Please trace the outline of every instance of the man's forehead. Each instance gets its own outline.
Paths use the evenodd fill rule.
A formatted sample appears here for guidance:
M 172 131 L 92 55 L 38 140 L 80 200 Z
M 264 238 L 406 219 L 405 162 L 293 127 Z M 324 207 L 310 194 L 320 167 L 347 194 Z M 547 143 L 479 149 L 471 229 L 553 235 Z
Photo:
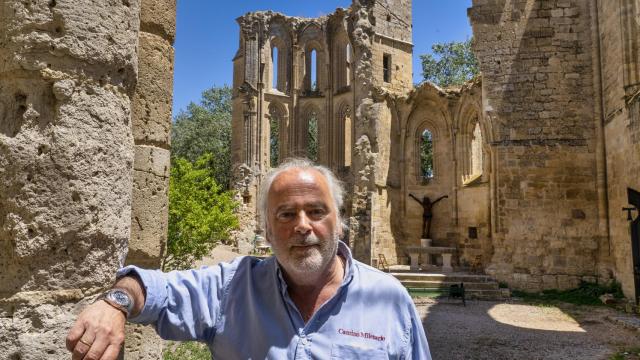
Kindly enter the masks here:
M 284 191 L 288 191 L 299 187 L 314 188 L 314 187 L 324 192 L 329 192 L 329 188 L 327 180 L 323 174 L 315 169 L 305 168 L 292 168 L 284 171 L 276 176 L 271 185 L 269 192 L 270 194 L 283 192 Z

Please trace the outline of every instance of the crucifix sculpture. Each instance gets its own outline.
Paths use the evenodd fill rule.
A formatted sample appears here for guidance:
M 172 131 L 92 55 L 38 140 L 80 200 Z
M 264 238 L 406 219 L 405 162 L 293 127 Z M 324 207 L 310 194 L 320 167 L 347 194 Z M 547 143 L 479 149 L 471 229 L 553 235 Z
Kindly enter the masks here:
M 429 197 L 425 195 L 422 201 L 417 198 L 417 197 L 410 193 L 409 196 L 422 205 L 423 209 L 423 219 L 422 234 L 422 238 L 426 239 L 430 239 L 430 233 L 431 223 L 433 216 L 432 207 L 441 200 L 449 197 L 446 195 L 444 195 L 432 202 Z

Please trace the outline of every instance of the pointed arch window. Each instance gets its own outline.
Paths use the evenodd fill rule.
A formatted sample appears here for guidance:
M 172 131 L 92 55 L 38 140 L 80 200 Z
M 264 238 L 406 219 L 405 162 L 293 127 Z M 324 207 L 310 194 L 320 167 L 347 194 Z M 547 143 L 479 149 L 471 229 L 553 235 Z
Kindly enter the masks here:
M 483 143 L 482 134 L 479 122 L 476 122 L 473 133 L 473 136 L 471 142 L 471 175 L 481 175 L 483 172 L 483 151 L 482 146 Z
M 272 72 L 271 76 L 272 80 L 272 89 L 280 90 L 278 87 L 278 58 L 279 52 L 278 48 L 274 46 L 273 48 L 272 46 L 272 66 L 271 68 Z
M 314 92 L 318 91 L 318 78 L 317 73 L 318 69 L 317 62 L 317 51 L 313 48 L 310 53 L 310 65 L 311 87 L 311 91 L 315 91 Z
M 343 167 L 347 167 L 351 166 L 352 159 L 351 155 L 352 141 L 353 135 L 352 130 L 353 126 L 352 122 L 351 107 L 347 104 L 342 104 L 336 114 L 337 124 L 337 131 L 336 136 L 338 140 L 337 142 L 338 166 Z
M 282 41 L 275 37 L 272 41 L 271 52 L 270 81 L 267 83 L 271 90 L 275 90 L 284 93 L 288 92 L 288 85 L 287 56 L 287 50 Z
M 320 95 L 322 89 L 325 85 L 327 74 L 322 74 L 321 72 L 324 66 L 323 59 L 324 53 L 322 48 L 314 42 L 313 44 L 309 44 L 304 53 L 305 60 L 303 90 L 304 88 L 305 95 Z
M 418 144 L 419 156 L 419 177 L 422 182 L 428 182 L 432 180 L 435 176 L 434 165 L 434 143 L 433 132 L 426 128 L 419 134 Z
M 350 85 L 352 56 L 350 43 L 346 39 L 337 40 L 337 45 L 335 46 L 334 61 L 334 72 L 335 90 L 340 92 Z

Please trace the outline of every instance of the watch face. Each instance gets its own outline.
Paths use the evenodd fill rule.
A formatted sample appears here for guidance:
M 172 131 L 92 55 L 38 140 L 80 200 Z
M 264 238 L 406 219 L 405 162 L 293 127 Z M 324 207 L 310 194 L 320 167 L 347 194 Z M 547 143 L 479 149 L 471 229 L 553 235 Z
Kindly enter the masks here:
M 114 290 L 111 294 L 111 298 L 117 303 L 122 306 L 127 307 L 129 306 L 130 302 L 129 296 L 124 292 L 122 291 Z

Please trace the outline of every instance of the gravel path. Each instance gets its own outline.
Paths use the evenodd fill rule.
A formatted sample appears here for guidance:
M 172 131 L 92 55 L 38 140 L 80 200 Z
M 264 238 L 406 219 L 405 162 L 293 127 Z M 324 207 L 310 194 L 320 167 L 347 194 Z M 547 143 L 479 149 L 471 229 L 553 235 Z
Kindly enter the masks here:
M 616 312 L 610 308 L 567 305 L 555 306 L 537 306 L 518 303 L 506 303 L 482 301 L 470 301 L 465 308 L 459 302 L 449 301 L 436 301 L 429 299 L 418 299 L 418 310 L 423 317 L 432 355 L 434 360 L 475 359 L 519 359 L 609 359 L 611 355 L 621 350 L 640 346 L 640 332 L 629 330 L 608 320 L 607 317 L 615 316 Z

